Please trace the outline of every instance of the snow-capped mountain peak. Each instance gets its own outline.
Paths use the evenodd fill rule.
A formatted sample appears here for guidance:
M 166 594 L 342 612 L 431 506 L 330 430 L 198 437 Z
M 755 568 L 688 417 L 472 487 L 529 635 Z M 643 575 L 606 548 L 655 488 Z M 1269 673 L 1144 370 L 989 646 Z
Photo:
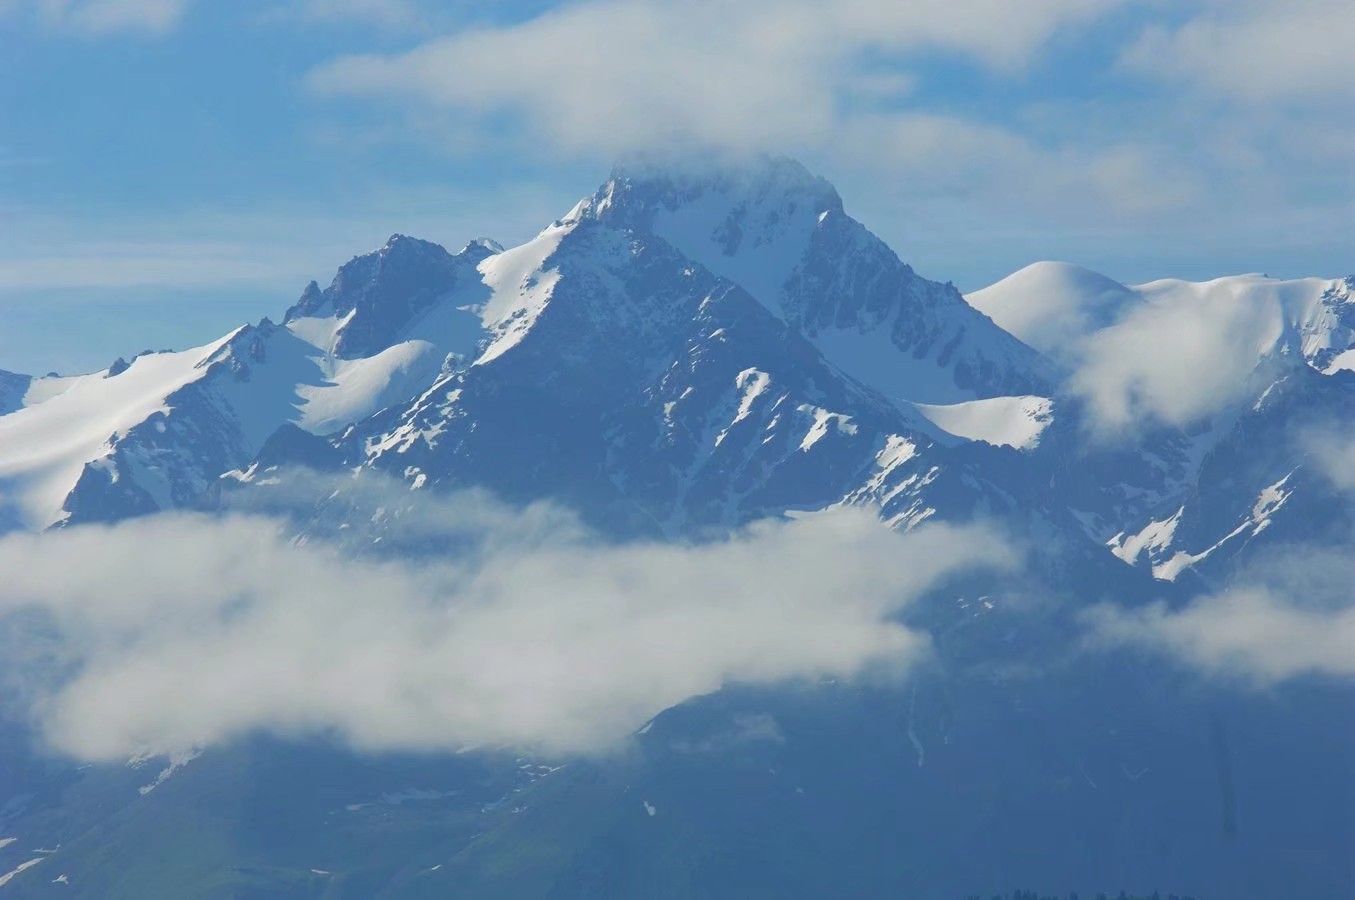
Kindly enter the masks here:
M 620 165 L 599 191 L 576 206 L 563 222 L 590 220 L 660 238 L 712 272 L 738 284 L 776 316 L 801 333 L 842 370 L 894 400 L 945 403 L 994 396 L 1047 393 L 1053 381 L 1053 366 L 966 304 L 954 287 L 921 278 L 876 236 L 845 212 L 842 200 L 831 184 L 791 159 L 758 157 L 699 168 L 659 169 L 649 165 Z
M 742 285 L 773 312 L 785 317 L 781 294 L 785 279 L 804 257 L 813 234 L 823 217 L 843 210 L 842 200 L 829 182 L 810 173 L 800 164 L 787 158 L 761 157 L 709 168 L 661 168 L 642 162 L 619 164 L 599 191 L 579 204 L 569 218 L 593 218 L 612 225 L 659 236 L 713 272 Z
M 331 351 L 342 359 L 368 356 L 391 345 L 422 314 L 456 286 L 459 279 L 473 278 L 474 266 L 493 252 L 486 246 L 474 241 L 456 256 L 430 242 L 395 234 L 377 251 L 357 257 L 341 267 L 329 287 L 321 291 L 314 282 L 307 286 L 298 302 L 285 313 L 284 324 L 303 318 L 339 318 L 345 320 L 335 334 Z
M 1130 288 L 1104 275 L 1074 264 L 1055 261 L 1039 261 L 1031 264 L 989 286 L 965 295 L 970 304 L 990 317 L 1000 326 L 1042 352 L 1063 361 L 1069 361 L 1075 353 L 1077 341 L 1086 335 L 1112 324 L 1131 306 L 1139 301 L 1138 295 Z
M 1042 261 L 1027 266 L 989 286 L 968 294 L 966 300 L 1007 330 L 1044 353 L 1065 362 L 1076 361 L 1083 352 L 1082 342 L 1137 315 L 1155 316 L 1161 327 L 1169 327 L 1172 319 L 1211 320 L 1220 329 L 1234 328 L 1256 336 L 1253 342 L 1238 341 L 1239 350 L 1258 360 L 1287 353 L 1325 374 L 1355 366 L 1355 301 L 1351 300 L 1355 277 L 1340 279 L 1316 278 L 1279 279 L 1258 273 L 1232 275 L 1199 282 L 1170 278 L 1127 286 L 1096 272 L 1069 263 Z

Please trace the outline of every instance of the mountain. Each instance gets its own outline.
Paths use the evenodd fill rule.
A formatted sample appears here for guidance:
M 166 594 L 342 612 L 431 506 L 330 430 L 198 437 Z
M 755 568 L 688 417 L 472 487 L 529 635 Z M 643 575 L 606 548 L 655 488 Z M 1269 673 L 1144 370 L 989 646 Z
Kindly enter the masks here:
M 447 305 L 436 307 L 444 320 L 432 321 L 434 307 L 458 282 L 475 279 L 475 265 L 491 251 L 477 242 L 454 256 L 432 244 L 396 235 L 381 249 L 344 265 L 324 293 L 311 284 L 280 326 L 266 319 L 200 347 L 178 352 L 148 352 L 88 375 L 35 379 L 26 385 L 21 407 L 0 418 L 0 501 L 9 497 L 0 519 L 28 529 L 116 518 L 195 505 L 225 471 L 247 464 L 279 427 L 288 423 L 312 433 L 327 434 L 412 394 L 436 377 L 450 353 L 466 350 L 467 334 L 479 328 L 475 315 Z
M 728 171 L 675 171 L 638 165 L 618 167 L 605 185 L 570 214 L 574 218 L 590 218 L 663 239 L 716 274 L 740 284 L 774 314 L 807 338 L 838 368 L 893 399 L 938 403 L 1006 395 L 1048 393 L 1055 380 L 1050 364 L 973 309 L 952 286 L 922 279 L 864 226 L 846 214 L 837 191 L 790 159 L 774 159 Z
M 966 300 L 1011 333 L 1049 356 L 1071 362 L 1083 341 L 1120 323 L 1126 316 L 1146 306 L 1168 311 L 1203 310 L 1225 327 L 1231 316 L 1242 315 L 1262 320 L 1256 347 L 1257 359 L 1290 352 L 1298 353 L 1315 369 L 1326 374 L 1355 367 L 1355 306 L 1352 302 L 1353 279 L 1302 278 L 1285 280 L 1257 274 L 1229 276 L 1204 282 L 1164 279 L 1128 287 L 1096 272 L 1064 262 L 1036 262 L 994 284 L 966 295 Z
M 1065 459 L 1079 458 L 1080 480 L 1090 471 L 1096 497 L 1069 487 L 1069 502 L 1121 559 L 1150 568 L 1158 578 L 1175 579 L 1188 570 L 1216 582 L 1266 546 L 1344 533 L 1350 515 L 1313 462 L 1312 439 L 1349 421 L 1350 386 L 1355 376 L 1355 279 L 1282 279 L 1242 274 L 1199 283 L 1168 279 L 1127 287 L 1091 271 L 1062 263 L 1037 263 L 967 297 L 970 302 L 1043 351 L 1077 367 L 1106 349 L 1105 340 L 1129 329 L 1204 328 L 1226 336 L 1227 357 L 1201 361 L 1202 366 L 1225 364 L 1235 371 L 1239 389 L 1210 413 L 1180 429 L 1149 422 L 1105 448 L 1068 431 L 1080 418 L 1071 402 L 1062 403 L 1060 421 L 1045 439 L 1045 449 Z
M 967 294 L 967 302 L 990 317 L 1004 329 L 1042 352 L 1065 362 L 1073 362 L 1072 355 L 1083 338 L 1112 324 L 1142 299 L 1134 290 L 1103 275 L 1073 264 L 1053 261 L 1040 261 L 1032 264 L 987 287 Z
M 482 488 L 517 506 L 554 499 L 608 540 L 702 543 L 754 522 L 850 504 L 903 531 L 929 522 L 984 523 L 1013 536 L 1028 561 L 1021 571 L 972 574 L 938 585 L 907 616 L 934 637 L 929 659 L 905 682 L 820 682 L 761 688 L 732 684 L 659 713 L 614 757 L 557 759 L 495 751 L 362 753 L 315 734 L 260 735 L 175 756 L 80 767 L 35 747 L 23 709 L 0 703 L 0 892 L 17 897 L 904 897 L 943 900 L 1034 886 L 1039 890 L 1329 900 L 1352 896 L 1349 687 L 1316 677 L 1255 692 L 1205 680 L 1166 661 L 1091 651 L 1081 616 L 1092 603 L 1172 611 L 1289 546 L 1339 546 L 1354 525 L 1350 500 L 1330 488 L 1313 437 L 1352 420 L 1355 410 L 1353 280 L 1237 278 L 1129 286 L 1065 263 L 1038 263 L 968 297 L 919 275 L 850 215 L 833 187 L 789 159 L 758 158 L 698 166 L 619 165 L 599 189 L 519 247 L 475 240 L 457 252 L 402 235 L 342 266 L 326 288 L 312 281 L 278 323 L 266 319 L 191 350 L 144 353 L 93 374 L 36 378 L 0 372 L 0 524 L 15 531 L 78 526 L 185 508 L 212 512 L 293 504 L 292 539 L 327 538 L 353 554 L 389 553 L 403 513 L 423 496 Z M 1077 374 L 1130 317 L 1182 312 L 1230 334 L 1235 314 L 1260 338 L 1236 341 L 1245 390 L 1186 425 L 1142 417 L 1107 438 Z M 366 485 L 396 485 L 374 501 Z M 447 554 L 436 540 L 417 553 Z

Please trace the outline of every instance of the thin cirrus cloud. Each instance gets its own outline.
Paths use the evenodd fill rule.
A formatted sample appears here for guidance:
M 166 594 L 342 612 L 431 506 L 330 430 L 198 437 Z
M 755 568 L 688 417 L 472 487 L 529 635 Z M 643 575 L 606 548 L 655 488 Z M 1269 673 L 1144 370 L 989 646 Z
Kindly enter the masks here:
M 0 258 L 0 294 L 38 290 L 147 288 L 152 287 L 195 288 L 234 285 L 272 285 L 284 278 L 299 280 L 305 271 L 299 262 L 260 246 L 249 247 L 226 243 L 191 241 L 135 244 L 93 244 L 75 248 L 62 255 Z
M 890 532 L 866 511 L 841 510 L 786 522 L 761 522 L 722 542 L 694 545 L 610 544 L 590 535 L 569 516 L 544 506 L 514 511 L 475 495 L 457 495 L 402 521 L 409 540 L 460 548 L 423 561 L 357 555 L 324 538 L 295 542 L 276 517 L 167 515 L 120 524 L 0 538 L 0 568 L 16 575 L 0 587 L 0 623 L 24 655 L 6 654 L 10 668 L 40 645 L 46 673 L 54 660 L 74 676 L 44 681 L 31 669 L 8 673 L 11 696 L 27 696 L 46 738 L 59 750 L 89 760 L 203 746 L 255 731 L 330 734 L 366 749 L 456 749 L 471 746 L 524 748 L 559 753 L 606 752 L 660 710 L 730 682 L 764 684 L 794 679 L 900 673 L 928 654 L 928 636 L 897 622 L 896 615 L 943 577 L 977 566 L 1011 566 L 1012 550 L 986 529 L 930 526 L 909 534 Z M 45 642 L 23 628 L 37 621 Z
M 31 11 L 46 26 L 88 35 L 102 35 L 132 33 L 163 35 L 177 27 L 190 4 L 190 0 L 27 0 L 18 0 L 7 8 L 0 7 L 0 12 Z

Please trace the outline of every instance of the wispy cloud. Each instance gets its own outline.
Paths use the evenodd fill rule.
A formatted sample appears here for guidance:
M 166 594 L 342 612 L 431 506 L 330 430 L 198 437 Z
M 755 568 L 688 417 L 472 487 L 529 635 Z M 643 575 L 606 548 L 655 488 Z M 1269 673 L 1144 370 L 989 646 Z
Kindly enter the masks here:
M 1199 12 L 1177 26 L 1150 26 L 1124 53 L 1121 64 L 1133 72 L 1251 103 L 1307 101 L 1328 104 L 1355 98 L 1355 81 L 1349 74 L 1350 49 L 1355 43 L 1355 6 L 1345 0 L 1215 0 L 1202 4 Z
M 383 511 L 389 526 L 440 548 L 436 559 L 373 558 L 316 537 L 294 542 L 276 518 L 177 515 L 0 540 L 0 568 L 11 574 L 0 589 L 0 615 L 11 633 L 37 618 L 55 638 L 47 654 L 76 674 L 47 684 L 35 711 L 55 748 L 92 759 L 209 744 L 253 731 L 329 733 L 364 748 L 528 747 L 563 753 L 607 750 L 661 709 L 727 684 L 901 672 L 928 652 L 929 640 L 894 617 L 940 579 L 971 566 L 1010 565 L 1011 553 L 1000 539 L 981 529 L 931 526 L 906 535 L 887 530 L 865 511 L 843 510 L 790 521 L 759 523 L 723 542 L 693 545 L 611 544 L 591 536 L 565 514 L 542 506 L 514 512 L 476 495 L 457 495 L 415 513 Z
M 842 98 L 878 88 L 881 75 L 860 63 L 868 54 L 940 49 L 960 53 L 988 68 L 1020 68 L 1061 26 L 1090 20 L 1113 4 L 1091 5 L 1073 0 L 1040 0 L 1017 8 L 993 0 L 899 4 L 860 0 L 829 4 L 801 2 L 676 3 L 665 0 L 596 0 L 561 7 L 516 24 L 473 28 L 433 40 L 402 54 L 350 56 L 336 60 L 311 73 L 311 87 L 323 94 L 404 97 L 476 115 L 515 115 L 531 130 L 568 149 L 615 151 L 670 141 L 750 147 L 809 138 L 830 139 L 851 109 Z M 908 82 L 895 77 L 890 90 L 907 89 Z
M 1091 610 L 1087 617 L 1094 643 L 1137 647 L 1162 653 L 1208 673 L 1268 684 L 1304 675 L 1355 677 L 1355 605 L 1334 609 L 1306 607 L 1289 598 L 1263 590 L 1241 589 L 1200 599 L 1177 611 L 1158 604 L 1135 612 L 1102 605 Z
M 61 256 L 28 256 L 0 259 L 0 293 L 42 290 L 87 289 L 111 290 L 151 287 L 193 288 L 239 285 L 276 285 L 286 277 L 299 283 L 304 270 L 300 261 L 283 250 L 269 251 L 263 247 L 211 242 L 94 244 L 81 247 L 67 247 Z
M 1245 396 L 1251 386 L 1249 377 L 1284 326 L 1280 307 L 1263 297 L 1239 297 L 1232 290 L 1205 290 L 1180 302 L 1142 302 L 1131 305 L 1119 321 L 1083 339 L 1079 352 L 1081 361 L 1070 382 L 1072 390 L 1087 399 L 1096 426 L 1107 434 L 1153 422 L 1185 427 Z
M 89 35 L 103 35 L 121 33 L 136 33 L 152 35 L 163 35 L 173 30 L 181 21 L 192 0 L 19 0 L 6 8 L 0 6 L 0 13 L 33 13 L 46 26 Z
M 281 23 L 329 23 L 339 25 L 373 26 L 398 31 L 426 29 L 436 17 L 431 14 L 427 4 L 413 0 L 290 0 L 266 12 L 265 19 Z
M 1310 259 L 1337 251 L 1322 225 L 1343 219 L 1355 201 L 1349 181 L 1351 149 L 1328 137 L 1330 117 L 1275 97 L 1243 111 L 1176 64 L 1226 51 L 1170 54 L 1151 70 L 1129 62 L 1148 52 L 1128 49 L 1216 22 L 1281 20 L 1293 43 L 1265 49 L 1265 58 L 1303 65 L 1304 53 L 1283 48 L 1336 43 L 1323 27 L 1329 13 L 1339 33 L 1348 14 L 1331 12 L 1332 0 L 1290 4 L 1191 2 L 1170 7 L 1150 2 L 898 3 L 859 0 L 843 3 L 590 0 L 501 24 L 465 26 L 402 52 L 348 55 L 312 69 L 307 84 L 320 97 L 378 100 L 382 118 L 418 124 L 400 129 L 406 141 L 437 120 L 446 123 L 444 147 L 493 143 L 512 153 L 597 159 L 640 147 L 771 149 L 807 157 L 831 176 L 864 183 L 887 238 L 907 240 L 954 269 L 1003 252 L 1013 268 L 1040 256 L 1077 257 L 1095 266 L 1109 259 L 1137 274 L 1223 274 L 1199 262 L 1202 254 L 1246 270 L 1295 256 L 1290 234 L 1307 233 Z M 1096 94 L 1038 87 L 1053 66 L 1079 66 L 1067 78 L 1093 78 Z M 1066 48 L 1079 37 L 1102 47 L 1105 63 L 1068 63 Z M 974 81 L 964 103 L 938 89 L 954 66 Z M 1328 65 L 1322 80 L 1338 79 L 1344 67 Z M 1161 260 L 1144 270 L 1143 256 Z
M 1200 597 L 1176 609 L 1160 603 L 1136 609 L 1100 604 L 1083 615 L 1092 646 L 1136 648 L 1170 658 L 1206 674 L 1263 686 L 1307 675 L 1355 679 L 1355 600 L 1349 589 L 1355 581 L 1355 559 L 1349 546 L 1316 546 L 1290 545 L 1277 548 L 1259 558 L 1237 576 L 1232 586 Z
M 1307 443 L 1310 454 L 1319 471 L 1329 479 L 1337 489 L 1355 493 L 1355 425 L 1347 423 L 1333 427 L 1315 431 L 1308 436 Z

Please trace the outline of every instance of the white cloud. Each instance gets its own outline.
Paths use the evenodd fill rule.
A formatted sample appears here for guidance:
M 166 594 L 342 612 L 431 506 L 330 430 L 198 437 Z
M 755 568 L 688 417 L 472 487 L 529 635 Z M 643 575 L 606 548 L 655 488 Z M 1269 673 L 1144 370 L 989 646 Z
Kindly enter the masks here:
M 829 169 L 868 174 L 874 191 L 892 192 L 890 216 L 921 210 L 929 197 L 943 197 L 948 210 L 972 199 L 975 217 L 988 224 L 998 217 L 1029 230 L 1031 217 L 1059 217 L 1074 209 L 1079 221 L 1104 225 L 1107 213 L 1140 218 L 1178 209 L 1199 199 L 1199 174 L 1181 162 L 1172 146 L 1154 146 L 1137 128 L 1087 129 L 1085 121 L 1053 136 L 1020 121 L 988 122 L 937 104 L 909 105 L 931 53 L 955 55 L 1001 78 L 1016 80 L 1056 37 L 1134 1 L 1049 0 L 1018 5 L 991 0 L 897 3 L 861 0 L 828 4 L 761 0 L 736 5 L 710 0 L 594 0 L 556 8 L 516 24 L 473 27 L 425 42 L 408 52 L 346 56 L 312 70 L 306 82 L 320 96 L 404 101 L 410 123 L 402 137 L 428 130 L 428 121 L 449 122 L 441 147 L 501 142 L 546 157 L 594 157 L 657 148 L 690 152 L 772 150 L 826 162 Z
M 403 521 L 410 539 L 465 550 L 417 562 L 366 557 L 320 539 L 291 543 L 277 520 L 239 515 L 219 520 L 180 514 L 0 540 L 0 615 L 13 641 L 25 640 L 24 623 L 42 619 L 49 653 L 76 673 L 41 690 L 36 712 L 49 741 L 59 749 L 91 760 L 210 744 L 255 730 L 334 734 L 362 748 L 524 747 L 559 752 L 605 751 L 664 708 L 729 682 L 768 683 L 789 679 L 899 672 L 928 652 L 928 639 L 892 618 L 939 579 L 970 566 L 1010 564 L 1010 550 L 986 530 L 930 526 L 908 534 L 891 533 L 864 511 L 843 510 L 783 523 L 760 523 L 724 542 L 699 545 L 607 544 L 590 537 L 566 516 L 542 506 L 515 513 L 470 494 Z
M 1350 73 L 1351 46 L 1355 46 L 1355 4 L 1342 0 L 1215 0 L 1177 27 L 1151 26 L 1125 53 L 1121 62 L 1129 70 L 1156 78 L 1182 82 L 1206 91 L 1251 102 L 1313 101 L 1344 102 L 1355 96 L 1355 82 Z
M 1269 589 L 1248 587 L 1200 599 L 1177 611 L 1160 604 L 1133 611 L 1107 606 L 1094 607 L 1086 617 L 1094 644 L 1135 646 L 1167 654 L 1206 673 L 1268 684 L 1305 675 L 1355 677 L 1355 604 L 1331 608 L 1306 606 Z
M 1019 67 L 1060 28 L 1092 19 L 1115 4 L 1070 0 L 1041 0 L 1016 6 L 997 0 L 896 3 L 856 0 L 830 4 L 760 0 L 738 4 L 706 0 L 595 0 L 558 8 L 514 25 L 474 28 L 429 42 L 403 54 L 354 56 L 336 60 L 311 73 L 311 87 L 324 94 L 405 97 L 476 115 L 516 114 L 534 132 L 567 149 L 616 151 L 672 142 L 759 147 L 809 139 L 831 142 L 844 119 L 844 96 L 877 91 L 882 77 L 859 63 L 874 50 L 892 54 L 937 48 L 966 54 L 988 68 Z M 908 81 L 893 78 L 889 90 L 905 89 Z
M 1355 426 L 1347 424 L 1342 426 L 1328 429 L 1309 435 L 1308 448 L 1320 472 L 1342 491 L 1355 491 Z
M 189 0 L 36 0 L 37 9 L 44 22 L 50 25 L 93 35 L 100 35 L 121 32 L 139 32 L 151 34 L 164 34 L 178 25 L 189 4 Z
M 1119 321 L 1087 337 L 1079 349 L 1081 362 L 1069 381 L 1072 390 L 1087 399 L 1096 425 L 1105 432 L 1115 432 L 1150 420 L 1185 427 L 1219 410 L 1248 393 L 1249 378 L 1268 348 L 1273 345 L 1283 325 L 1279 305 L 1229 289 L 1229 285 L 1207 285 L 1169 295 L 1167 300 L 1132 305 Z
M 1340 542 L 1328 545 L 1287 544 L 1264 551 L 1235 576 L 1229 586 L 1173 609 L 1162 602 L 1134 609 L 1102 604 L 1086 611 L 1087 640 L 1092 646 L 1137 648 L 1164 655 L 1208 675 L 1266 686 L 1305 676 L 1355 678 L 1355 598 L 1350 590 L 1355 581 L 1355 545 Z

